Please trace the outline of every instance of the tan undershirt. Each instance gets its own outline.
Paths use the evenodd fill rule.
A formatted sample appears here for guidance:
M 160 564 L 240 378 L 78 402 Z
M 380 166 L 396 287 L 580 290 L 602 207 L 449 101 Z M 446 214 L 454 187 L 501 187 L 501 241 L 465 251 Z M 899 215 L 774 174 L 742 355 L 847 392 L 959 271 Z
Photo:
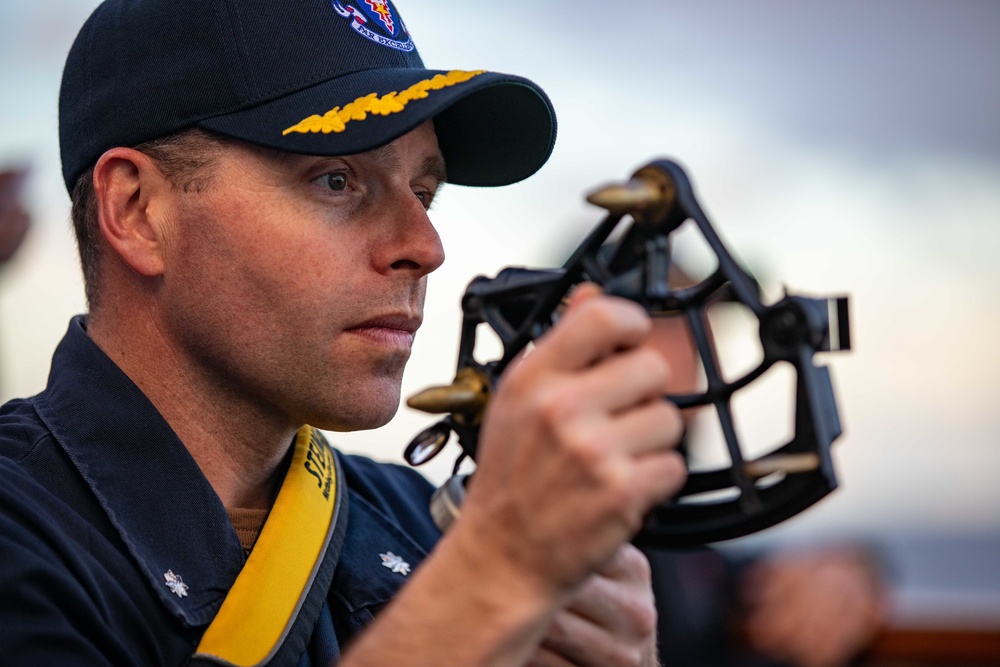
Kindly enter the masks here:
M 228 514 L 245 554 L 249 555 L 262 529 L 270 510 L 260 509 L 226 508 Z

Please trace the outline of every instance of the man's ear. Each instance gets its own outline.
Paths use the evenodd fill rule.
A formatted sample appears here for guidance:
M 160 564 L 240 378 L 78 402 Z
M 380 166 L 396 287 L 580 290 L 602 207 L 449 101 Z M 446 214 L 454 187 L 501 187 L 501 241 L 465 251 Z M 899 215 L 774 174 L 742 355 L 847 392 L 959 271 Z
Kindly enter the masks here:
M 105 152 L 94 166 L 93 178 L 99 225 L 105 240 L 129 267 L 142 276 L 154 277 L 162 274 L 164 266 L 162 228 L 155 215 L 162 207 L 153 205 L 159 197 L 168 195 L 173 186 L 149 156 L 130 148 L 116 147 Z

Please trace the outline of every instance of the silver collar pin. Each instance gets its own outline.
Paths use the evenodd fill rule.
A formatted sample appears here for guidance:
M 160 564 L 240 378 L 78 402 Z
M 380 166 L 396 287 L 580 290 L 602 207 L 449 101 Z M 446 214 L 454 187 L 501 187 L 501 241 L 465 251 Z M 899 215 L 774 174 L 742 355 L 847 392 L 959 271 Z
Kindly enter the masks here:
M 410 573 L 410 565 L 401 558 L 390 551 L 379 555 L 382 561 L 382 565 L 395 573 L 399 573 L 405 576 Z
M 182 598 L 187 596 L 188 585 L 184 583 L 180 575 L 173 573 L 172 570 L 168 570 L 164 575 L 165 581 L 165 585 L 175 594 L 179 597 Z

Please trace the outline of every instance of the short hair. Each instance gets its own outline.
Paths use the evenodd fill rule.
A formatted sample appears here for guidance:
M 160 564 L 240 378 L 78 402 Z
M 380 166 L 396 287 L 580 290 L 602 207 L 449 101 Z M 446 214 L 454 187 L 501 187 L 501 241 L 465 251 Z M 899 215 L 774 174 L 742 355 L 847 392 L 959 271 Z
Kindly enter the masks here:
M 232 140 L 197 128 L 192 128 L 157 139 L 132 147 L 151 158 L 173 186 L 186 192 L 202 190 L 210 181 L 211 173 L 207 168 L 212 164 L 221 147 Z M 93 181 L 93 167 L 85 170 L 75 183 L 71 196 L 72 207 L 71 216 L 77 242 L 84 282 L 86 300 L 90 310 L 95 307 L 100 297 L 100 271 L 101 241 L 96 194 Z

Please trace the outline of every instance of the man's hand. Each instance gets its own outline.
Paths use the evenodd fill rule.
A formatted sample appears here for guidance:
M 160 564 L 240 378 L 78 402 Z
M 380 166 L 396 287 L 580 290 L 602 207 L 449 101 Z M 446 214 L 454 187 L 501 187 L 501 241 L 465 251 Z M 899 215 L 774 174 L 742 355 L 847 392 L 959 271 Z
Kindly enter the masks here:
M 586 581 L 564 610 L 556 616 L 528 667 L 657 667 L 656 634 L 657 613 L 651 587 L 650 566 L 644 555 L 630 544 L 624 544 L 610 562 Z
M 378 667 L 391 664 L 510 667 L 544 659 L 564 661 L 535 664 L 614 665 L 641 655 L 643 667 L 656 665 L 648 564 L 637 565 L 631 547 L 622 547 L 639 529 L 649 508 L 678 491 L 687 476 L 683 459 L 674 450 L 682 429 L 679 411 L 660 397 L 669 369 L 660 355 L 645 344 L 652 326 L 646 312 L 630 301 L 602 296 L 592 284 L 576 291 L 560 321 L 536 342 L 535 348 L 506 370 L 486 411 L 480 437 L 477 464 L 460 516 L 396 598 L 346 653 L 343 664 Z
M 848 549 L 808 554 L 791 554 L 768 557 L 751 566 L 742 586 L 744 602 L 747 608 L 745 631 L 750 644 L 763 653 L 802 667 L 838 667 L 850 663 L 872 640 L 884 620 L 885 595 L 878 575 L 864 554 Z
M 507 369 L 487 410 L 481 434 L 478 462 L 456 531 L 472 531 L 480 547 L 500 561 L 500 566 L 555 597 L 568 594 L 605 563 L 638 531 L 649 508 L 676 493 L 686 478 L 685 462 L 674 450 L 682 429 L 679 411 L 660 397 L 670 369 L 660 354 L 646 345 L 651 329 L 650 319 L 638 305 L 623 299 L 602 296 L 594 285 L 586 285 L 576 291 L 560 321 L 537 341 L 535 349 Z
M 22 185 L 27 175 L 25 171 L 0 171 L 0 263 L 6 262 L 15 254 L 25 237 L 30 227 L 30 217 L 22 201 Z

